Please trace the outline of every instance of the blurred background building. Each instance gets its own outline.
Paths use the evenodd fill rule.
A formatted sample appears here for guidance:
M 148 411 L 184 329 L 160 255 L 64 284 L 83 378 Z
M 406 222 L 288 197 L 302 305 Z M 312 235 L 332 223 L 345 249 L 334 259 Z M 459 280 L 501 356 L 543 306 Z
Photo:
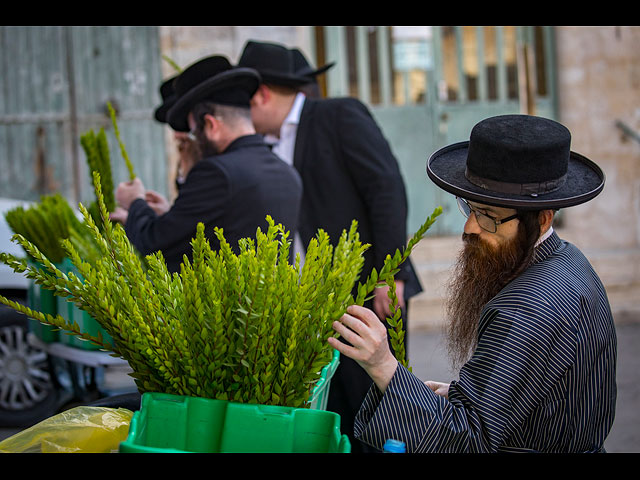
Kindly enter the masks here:
M 322 92 L 328 96 L 356 96 L 368 105 L 381 126 L 398 159 L 406 183 L 409 203 L 409 232 L 413 232 L 438 204 L 446 210 L 413 255 L 426 292 L 412 300 L 410 329 L 440 328 L 445 281 L 458 249 L 463 220 L 452 197 L 436 188 L 426 177 L 425 165 L 430 154 L 443 145 L 468 139 L 470 128 L 482 118 L 503 113 L 529 113 L 559 120 L 572 131 L 572 149 L 596 161 L 605 171 L 607 182 L 603 194 L 587 204 L 562 211 L 558 220 L 560 236 L 577 244 L 585 252 L 605 283 L 617 322 L 640 317 L 640 47 L 640 27 L 517 26 L 188 26 L 44 26 L 36 27 L 0 26 L 0 197 L 36 201 L 42 193 L 62 192 L 71 202 L 86 201 L 93 195 L 79 136 L 90 129 L 104 128 L 109 135 L 115 182 L 127 179 L 127 171 L 115 138 L 106 105 L 108 101 L 117 109 L 119 130 L 136 171 L 148 187 L 172 196 L 176 159 L 171 130 L 153 120 L 153 109 L 160 103 L 159 83 L 203 56 L 222 53 L 236 62 L 247 39 L 265 40 L 299 47 L 316 66 L 335 61 L 335 66 L 319 79 Z

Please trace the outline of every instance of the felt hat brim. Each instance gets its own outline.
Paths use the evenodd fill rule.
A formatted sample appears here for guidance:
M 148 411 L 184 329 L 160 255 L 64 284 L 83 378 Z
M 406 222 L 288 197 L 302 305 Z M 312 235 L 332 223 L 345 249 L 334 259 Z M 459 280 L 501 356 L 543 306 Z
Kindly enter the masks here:
M 300 75 L 307 77 L 311 77 L 311 79 L 325 72 L 334 66 L 336 62 L 331 62 L 320 67 L 314 70 L 311 66 L 300 69 L 296 73 Z M 309 78 L 306 80 L 309 81 Z
M 572 206 L 587 202 L 599 194 L 604 189 L 605 177 L 604 172 L 593 162 L 587 158 L 575 152 L 570 151 L 566 181 L 559 189 L 545 194 L 533 195 L 517 195 L 494 192 L 471 183 L 465 176 L 469 140 L 447 146 L 436 151 L 429 158 L 426 169 L 429 177 L 434 183 L 444 190 L 456 196 L 480 203 L 495 206 L 525 210 L 558 209 Z
M 295 73 L 289 74 L 284 74 L 280 72 L 271 71 L 267 69 L 263 69 L 259 72 L 262 78 L 262 82 L 268 84 L 273 84 L 288 87 L 293 87 L 293 88 L 308 84 L 313 80 L 313 72 L 306 74 Z
M 248 68 L 235 68 L 219 73 L 197 85 L 178 98 L 175 103 L 168 111 L 167 116 L 167 120 L 170 126 L 176 131 L 185 132 L 189 132 L 188 115 L 190 111 L 197 103 L 209 99 L 219 91 L 232 88 L 241 90 L 245 93 L 247 98 L 250 99 L 258 88 L 261 78 L 256 70 Z M 217 103 L 249 107 L 248 100 L 244 106 L 239 103 L 221 101 Z
M 158 122 L 163 123 L 167 123 L 167 114 L 174 104 L 177 99 L 177 95 L 171 95 L 170 97 L 166 98 L 160 106 L 155 109 L 154 113 L 154 117 Z

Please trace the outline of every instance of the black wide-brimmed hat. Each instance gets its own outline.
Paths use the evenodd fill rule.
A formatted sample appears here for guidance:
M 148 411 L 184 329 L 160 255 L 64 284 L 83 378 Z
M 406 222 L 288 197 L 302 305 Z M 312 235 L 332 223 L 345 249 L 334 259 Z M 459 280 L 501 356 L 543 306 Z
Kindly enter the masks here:
M 291 51 L 293 57 L 294 69 L 297 74 L 307 77 L 311 81 L 316 81 L 315 77 L 323 73 L 335 65 L 335 62 L 331 62 L 319 68 L 313 68 L 304 55 L 298 48 L 292 48 Z
M 263 82 L 292 87 L 297 87 L 313 81 L 315 76 L 320 74 L 332 67 L 333 63 L 328 64 L 316 69 L 312 68 L 299 50 L 295 49 L 290 49 L 283 45 L 267 42 L 260 42 L 249 40 L 245 45 L 237 66 L 252 68 L 258 71 L 262 78 Z
M 226 57 L 217 55 L 204 58 L 187 67 L 177 78 L 173 84 L 176 97 L 175 103 L 169 110 L 167 114 L 168 123 L 175 130 L 184 132 L 189 131 L 188 118 L 189 111 L 198 103 L 204 101 L 210 101 L 218 104 L 250 108 L 250 100 L 260 84 L 260 76 L 256 70 L 248 68 L 234 68 Z
M 524 210 L 555 209 L 577 205 L 589 201 L 601 192 L 604 186 L 605 176 L 602 170 L 591 160 L 570 150 L 571 135 L 568 129 L 560 123 L 545 118 L 526 115 L 503 115 L 485 119 L 474 126 L 469 141 L 456 143 L 440 149 L 431 155 L 427 163 L 427 172 L 432 181 L 446 191 L 460 197 L 483 204 Z
M 174 89 L 173 84 L 178 75 L 175 75 L 162 82 L 159 90 L 162 100 L 162 104 L 155 109 L 154 116 L 157 121 L 161 123 L 166 123 L 167 121 L 166 116 L 168 111 L 174 104 L 177 98 Z

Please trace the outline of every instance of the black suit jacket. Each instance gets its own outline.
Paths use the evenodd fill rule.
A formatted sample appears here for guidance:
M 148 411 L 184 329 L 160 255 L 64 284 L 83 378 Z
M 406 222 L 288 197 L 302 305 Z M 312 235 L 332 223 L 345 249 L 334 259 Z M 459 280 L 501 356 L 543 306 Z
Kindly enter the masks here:
M 239 239 L 247 237 L 255 238 L 256 229 L 260 226 L 264 232 L 268 224 L 265 219 L 268 214 L 292 233 L 296 231 L 302 188 L 300 177 L 296 171 L 271 152 L 260 135 L 249 135 L 238 138 L 221 154 L 203 159 L 191 169 L 171 209 L 165 215 L 157 216 L 144 200 L 138 199 L 130 207 L 125 229 L 132 244 L 144 255 L 160 250 L 163 254 L 169 270 L 173 272 L 179 271 L 184 254 L 192 258 L 191 239 L 195 237 L 197 222 L 205 223 L 205 233 L 214 251 L 220 247 L 213 230 L 215 226 L 222 228 L 226 240 L 238 254 L 237 244 Z
M 382 132 L 364 104 L 353 98 L 339 98 L 317 99 L 307 98 L 303 107 L 297 132 L 294 154 L 294 165 L 300 174 L 304 187 L 299 225 L 300 236 L 305 247 L 319 228 L 325 229 L 334 243 L 338 241 L 343 230 L 349 228 L 353 219 L 358 220 L 358 229 L 362 242 L 372 244 L 365 256 L 365 262 L 361 276 L 362 281 L 366 280 L 373 267 L 380 270 L 388 253 L 393 255 L 397 249 L 402 250 L 407 241 L 407 203 L 404 183 L 396 160 Z M 423 291 L 410 261 L 406 261 L 395 278 L 405 281 L 405 299 Z

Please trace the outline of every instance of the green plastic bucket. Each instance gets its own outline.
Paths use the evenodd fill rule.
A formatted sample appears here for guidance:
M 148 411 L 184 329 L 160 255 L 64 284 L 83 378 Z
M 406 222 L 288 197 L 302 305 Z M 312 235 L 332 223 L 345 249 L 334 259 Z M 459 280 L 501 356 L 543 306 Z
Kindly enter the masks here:
M 67 300 L 67 297 L 56 297 L 58 311 L 65 319 L 77 323 L 81 331 L 97 338 L 99 332 L 106 341 L 113 343 L 112 337 L 106 331 L 91 315 L 77 307 L 73 302 Z M 89 341 L 83 339 L 77 336 L 60 332 L 59 339 L 60 343 L 76 348 L 84 350 L 98 350 L 103 348 Z M 77 270 L 67 257 L 58 268 L 65 273 L 72 272 L 79 276 Z
M 30 279 L 27 292 L 27 300 L 29 308 L 36 311 L 54 316 L 58 314 L 57 301 L 53 291 L 43 288 Z M 29 330 L 39 339 L 45 343 L 59 342 L 59 330 L 49 325 L 43 324 L 37 320 L 29 317 Z M 42 265 L 31 261 L 30 264 L 42 269 Z M 56 268 L 61 268 L 61 264 L 56 264 Z
M 220 400 L 156 393 L 144 393 L 142 397 L 140 410 L 134 413 L 127 438 L 119 447 L 120 453 L 349 453 L 351 448 L 348 438 L 340 433 L 340 416 L 332 412 L 311 409 L 236 403 Z
M 326 410 L 327 405 L 331 379 L 339 365 L 340 358 L 340 354 L 338 350 L 334 350 L 331 362 L 325 366 L 322 370 L 320 379 L 316 383 L 309 399 L 310 406 L 309 408 L 316 410 Z

